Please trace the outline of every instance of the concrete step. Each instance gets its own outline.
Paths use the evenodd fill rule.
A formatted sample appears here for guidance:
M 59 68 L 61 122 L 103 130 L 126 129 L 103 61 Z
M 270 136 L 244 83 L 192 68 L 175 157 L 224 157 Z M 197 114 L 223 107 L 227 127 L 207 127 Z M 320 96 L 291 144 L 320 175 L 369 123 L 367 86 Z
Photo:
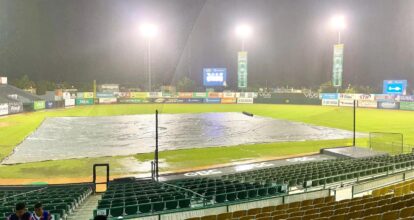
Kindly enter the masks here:
M 101 199 L 102 195 L 103 194 L 91 194 L 76 210 L 67 217 L 67 220 L 88 220 L 93 218 L 93 210 L 96 209 L 98 202 Z

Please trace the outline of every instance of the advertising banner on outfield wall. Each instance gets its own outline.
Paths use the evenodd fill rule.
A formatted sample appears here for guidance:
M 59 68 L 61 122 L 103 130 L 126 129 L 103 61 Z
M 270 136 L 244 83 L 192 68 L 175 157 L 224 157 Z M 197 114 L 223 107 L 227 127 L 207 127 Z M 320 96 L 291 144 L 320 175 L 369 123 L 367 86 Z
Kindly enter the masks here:
M 162 98 L 163 97 L 162 92 L 149 92 L 149 98 Z
M 163 98 L 167 98 L 174 97 L 174 94 L 170 92 L 162 92 L 162 96 Z
M 322 105 L 325 106 L 339 106 L 339 100 L 337 99 L 322 99 Z
M 8 103 L 8 110 L 9 114 L 14 114 L 18 113 L 23 112 L 23 104 L 18 102 L 11 102 L 13 103 Z
M 233 104 L 237 102 L 237 99 L 235 98 L 222 98 L 221 101 L 222 104 Z
M 235 98 L 235 93 L 228 92 L 224 92 L 222 96 L 224 98 Z
M 207 98 L 207 93 L 205 92 L 194 92 L 193 95 L 194 98 Z
M 336 101 L 339 97 L 339 94 L 337 93 L 320 93 L 319 96 L 319 98 L 323 100 L 323 99 L 327 100 L 325 99 L 336 99 Z
M 65 107 L 74 106 L 75 106 L 75 99 L 66 99 L 64 100 L 65 104 Z
M 361 100 L 357 101 L 357 106 L 361 108 L 377 108 L 378 104 L 377 101 L 369 100 Z
M 0 115 L 5 115 L 9 114 L 9 108 L 7 103 L 3 103 L 1 104 L 0 105 Z
M 404 102 L 414 102 L 414 96 L 398 96 L 396 99 L 397 101 Z
M 355 96 L 356 100 L 369 100 L 374 101 L 375 99 L 375 95 L 373 94 L 355 94 L 356 98 Z
M 84 98 L 86 99 L 79 98 L 81 99 L 76 99 L 75 101 L 75 105 L 93 105 L 94 103 L 94 99 L 92 98 Z
M 396 96 L 395 95 L 385 94 L 375 94 L 375 100 L 378 101 L 394 101 L 396 100 Z
M 203 102 L 208 103 L 213 103 L 217 104 L 221 103 L 221 99 L 219 98 L 207 98 L 203 100 L 205 101 Z
M 414 102 L 400 102 L 400 109 L 403 110 L 407 110 L 414 111 Z
M 203 103 L 203 99 L 201 98 L 191 98 L 189 99 L 184 99 L 184 102 L 187 103 Z
M 340 98 L 339 102 L 339 106 L 346 107 L 353 107 L 354 105 L 354 100 L 341 100 Z
M 56 108 L 55 105 L 56 104 L 52 101 L 46 101 L 45 104 L 45 108 L 48 109 Z
M 94 93 L 92 92 L 84 92 L 83 97 L 85 99 L 95 98 L 94 97 Z
M 253 104 L 253 98 L 238 98 L 237 101 L 238 104 Z
M 356 98 L 356 94 L 341 93 L 340 95 L 339 93 L 339 99 L 342 100 L 355 100 Z
M 130 92 L 119 92 L 115 93 L 115 96 L 121 98 L 130 98 Z
M 244 92 L 240 93 L 236 93 L 236 97 L 239 98 L 257 98 L 258 96 L 258 94 L 253 92 Z
M 179 92 L 178 95 L 179 98 L 192 98 L 193 97 L 193 93 L 191 92 Z
M 99 104 L 108 104 L 117 103 L 117 98 L 99 98 Z
M 398 102 L 378 102 L 378 108 L 381 109 L 399 109 L 399 107 L 400 107 Z
M 115 97 L 114 94 L 115 93 L 105 92 L 107 93 L 102 92 L 98 92 L 96 95 L 97 98 L 111 98 Z
M 123 99 L 118 99 L 118 102 L 120 103 L 129 104 L 144 103 L 148 103 L 151 102 L 147 99 L 139 98 L 132 99 L 134 98 L 121 98 Z
M 130 98 L 148 98 L 149 96 L 148 92 L 131 92 L 130 94 Z
M 38 110 L 45 109 L 45 101 L 34 101 L 33 106 L 33 110 Z
M 209 92 L 208 94 L 208 98 L 222 98 L 222 93 L 214 92 Z

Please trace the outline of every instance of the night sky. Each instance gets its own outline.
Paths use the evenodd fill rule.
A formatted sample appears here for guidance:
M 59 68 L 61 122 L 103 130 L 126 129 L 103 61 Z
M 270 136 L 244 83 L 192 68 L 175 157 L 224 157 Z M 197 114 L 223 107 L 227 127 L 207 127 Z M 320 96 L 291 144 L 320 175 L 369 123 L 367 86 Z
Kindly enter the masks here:
M 234 86 L 236 82 L 237 51 L 241 49 L 241 43 L 234 33 L 235 26 L 241 22 L 250 24 L 254 30 L 253 36 L 245 43 L 249 56 L 249 83 L 278 86 L 315 86 L 330 80 L 332 69 L 332 48 L 337 39 L 336 34 L 329 26 L 329 20 L 335 14 L 342 13 L 346 18 L 347 26 L 341 37 L 345 45 L 344 74 L 345 84 L 379 86 L 384 79 L 406 79 L 414 83 L 414 0 L 167 0 L 163 1 L 117 0 L 0 0 L 0 74 L 13 78 L 26 74 L 34 80 L 81 82 L 95 79 L 101 83 L 146 83 L 146 42 L 139 33 L 139 25 L 147 20 L 159 24 L 160 34 L 152 42 L 153 82 L 160 84 L 169 84 L 186 75 L 202 85 L 202 69 L 206 67 L 227 67 L 229 84 Z

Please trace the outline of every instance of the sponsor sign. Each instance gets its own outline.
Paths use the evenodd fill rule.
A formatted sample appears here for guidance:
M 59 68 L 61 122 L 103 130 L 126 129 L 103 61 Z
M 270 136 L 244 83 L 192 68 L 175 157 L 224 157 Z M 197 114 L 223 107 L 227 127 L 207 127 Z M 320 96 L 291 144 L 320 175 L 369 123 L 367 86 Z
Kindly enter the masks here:
M 378 101 L 394 101 L 396 100 L 396 96 L 395 95 L 385 94 L 376 94 L 375 96 L 375 100 Z
M 248 61 L 247 59 L 248 55 L 246 51 L 241 51 L 239 52 L 238 53 L 238 88 L 247 88 L 248 72 Z
M 162 97 L 165 98 L 169 98 L 174 96 L 173 93 L 167 92 L 162 92 Z
M 45 108 L 48 109 L 55 108 L 55 103 L 52 101 L 46 101 L 45 104 Z
M 221 101 L 222 104 L 233 104 L 237 102 L 237 99 L 235 98 L 222 98 Z
M 222 97 L 222 93 L 213 92 L 209 92 L 208 94 L 208 98 L 221 98 Z
M 341 100 L 340 98 L 339 102 L 339 106 L 349 107 L 353 107 L 354 105 L 354 100 Z
M 94 99 L 92 98 L 88 98 L 82 99 L 83 98 L 79 99 L 76 99 L 75 101 L 75 105 L 93 105 L 94 103 Z
M 414 102 L 414 96 L 398 96 L 397 99 L 397 101 L 404 102 Z
M 221 103 L 221 99 L 219 98 L 207 98 L 203 100 L 205 101 L 203 102 L 208 103 L 217 103 L 215 104 Z
M 273 95 L 269 92 L 259 92 L 258 95 L 259 98 L 269 98 L 269 100 L 272 96 Z
M 130 92 L 118 92 L 116 95 L 117 97 L 124 98 L 130 98 Z
M 65 107 L 71 106 L 75 106 L 75 99 L 65 99 L 65 105 L 64 103 Z
M 323 100 L 324 99 L 337 99 L 339 98 L 339 94 L 337 93 L 321 93 L 320 95 L 319 93 L 319 98 Z
M 399 103 L 397 102 L 378 102 L 378 108 L 381 109 L 399 109 Z
M 125 98 L 123 99 L 118 99 L 118 102 L 121 103 L 131 103 L 129 104 L 134 103 L 148 103 L 149 101 L 148 99 L 136 98 L 135 99 L 129 98 Z
M 194 92 L 193 95 L 194 98 L 206 98 L 207 97 L 207 93 L 205 92 Z
M 94 98 L 94 93 L 92 92 L 86 92 L 83 94 L 83 98 L 86 99 Z
M 148 92 L 131 92 L 130 94 L 130 98 L 148 98 L 149 96 Z
M 34 101 L 33 105 L 33 109 L 36 110 L 46 109 L 45 108 L 45 101 Z
M 193 97 L 193 93 L 191 92 L 179 92 L 178 95 L 179 98 L 192 98 Z
M 23 112 L 23 107 L 22 103 L 16 102 L 11 102 L 13 103 L 8 103 L 8 110 L 9 114 L 13 114 Z
M 325 106 L 338 106 L 339 104 L 339 100 L 337 99 L 322 99 L 322 105 Z
M 62 95 L 63 99 L 71 99 L 71 94 L 68 92 L 63 92 Z
M 9 114 L 9 108 L 7 103 L 2 103 L 4 104 L 0 104 L 0 115 L 5 115 Z
M 222 86 L 226 86 L 226 76 L 227 72 L 226 68 L 204 68 L 203 71 L 203 85 L 207 87 Z
M 0 77 L 0 84 L 7 84 L 7 77 Z
M 240 93 L 236 93 L 236 97 L 241 98 L 257 98 L 258 96 L 258 94 L 253 92 L 244 92 Z
M 403 110 L 409 110 L 414 111 L 414 102 L 400 102 L 400 109 Z
M 384 80 L 383 83 L 383 93 L 386 94 L 394 94 L 405 95 L 406 93 L 407 84 L 407 80 Z
M 223 94 L 223 98 L 234 98 L 235 97 L 235 93 L 228 92 L 224 92 Z
M 84 97 L 84 93 L 82 92 L 78 92 L 76 95 L 77 98 L 83 98 Z
M 163 97 L 162 92 L 149 92 L 149 95 L 148 93 L 149 98 L 162 98 Z
M 99 104 L 108 104 L 117 103 L 117 98 L 99 98 Z
M 189 99 L 184 99 L 184 102 L 187 103 L 203 103 L 203 99 L 201 98 L 191 98 Z
M 238 104 L 253 104 L 253 98 L 238 98 L 237 101 Z
M 373 94 L 355 94 L 356 101 L 357 100 L 369 100 L 374 101 L 375 99 L 375 95 Z
M 357 106 L 361 108 L 377 108 L 378 104 L 377 101 L 369 100 L 360 100 L 357 102 Z
M 355 100 L 356 98 L 356 94 L 341 93 L 340 95 L 339 93 L 339 99 L 346 100 Z
M 342 44 L 336 44 L 334 45 L 333 60 L 333 70 L 332 85 L 335 87 L 341 87 L 342 85 L 343 65 L 343 57 L 344 45 Z
M 114 97 L 114 93 L 106 92 L 98 92 L 96 95 L 97 98 L 112 98 Z

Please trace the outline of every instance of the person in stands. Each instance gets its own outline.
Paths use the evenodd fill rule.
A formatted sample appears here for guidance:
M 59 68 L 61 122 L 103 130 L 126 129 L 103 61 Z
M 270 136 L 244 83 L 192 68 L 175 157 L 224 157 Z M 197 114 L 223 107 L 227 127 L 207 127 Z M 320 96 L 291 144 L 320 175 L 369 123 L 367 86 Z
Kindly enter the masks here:
M 39 203 L 36 203 L 34 207 L 34 211 L 33 216 L 35 220 L 51 220 L 51 214 L 47 211 L 43 210 L 43 208 L 42 204 L 38 202 Z
M 29 212 L 27 211 L 25 203 L 17 203 L 15 209 L 16 210 L 15 213 L 10 215 L 7 219 L 8 220 L 34 220 L 33 215 Z

